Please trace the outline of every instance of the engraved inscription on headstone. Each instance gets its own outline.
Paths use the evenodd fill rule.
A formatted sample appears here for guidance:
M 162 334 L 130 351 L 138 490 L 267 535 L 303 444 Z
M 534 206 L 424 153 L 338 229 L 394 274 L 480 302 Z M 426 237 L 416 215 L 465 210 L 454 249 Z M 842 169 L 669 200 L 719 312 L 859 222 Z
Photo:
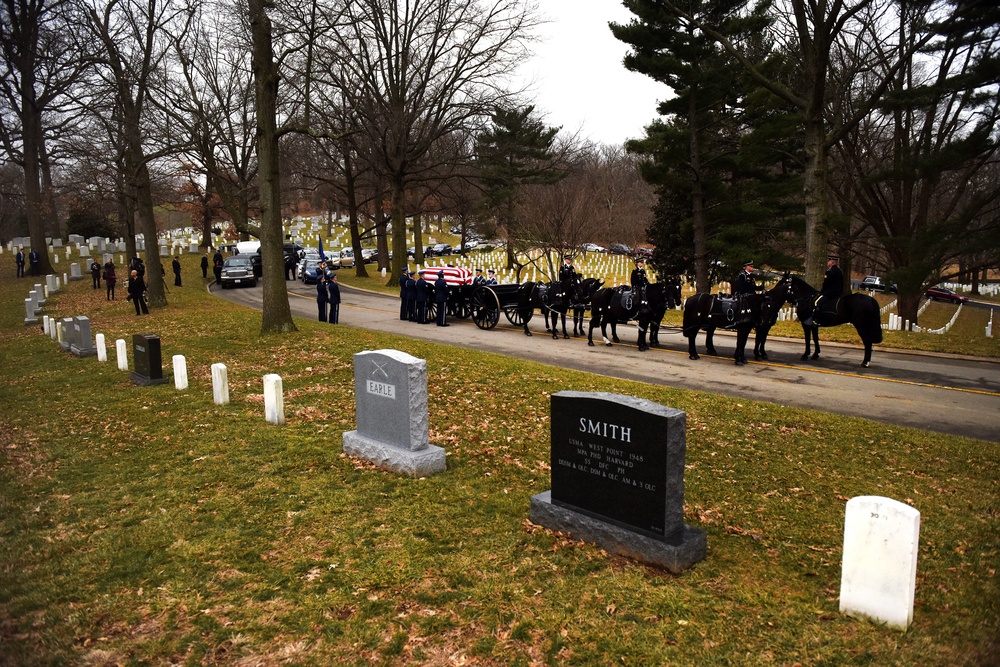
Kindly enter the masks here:
M 429 444 L 426 362 L 396 350 L 365 351 L 355 355 L 355 391 L 357 430 L 343 433 L 344 453 L 371 461 L 378 467 L 417 477 L 429 475 L 446 469 L 445 450 Z
M 680 571 L 705 558 L 707 536 L 701 531 L 684 525 L 683 516 L 686 413 L 634 397 L 603 393 L 561 392 L 551 395 L 551 491 L 536 495 L 531 502 L 531 521 L 601 545 L 604 549 Z
M 134 370 L 131 374 L 131 379 L 135 384 L 146 385 L 165 383 L 169 380 L 163 376 L 161 347 L 159 337 L 153 334 L 134 334 L 132 347 Z
M 85 316 L 78 316 L 74 318 L 73 327 L 74 334 L 69 349 L 75 355 L 81 357 L 97 356 L 97 351 L 93 343 L 90 320 Z

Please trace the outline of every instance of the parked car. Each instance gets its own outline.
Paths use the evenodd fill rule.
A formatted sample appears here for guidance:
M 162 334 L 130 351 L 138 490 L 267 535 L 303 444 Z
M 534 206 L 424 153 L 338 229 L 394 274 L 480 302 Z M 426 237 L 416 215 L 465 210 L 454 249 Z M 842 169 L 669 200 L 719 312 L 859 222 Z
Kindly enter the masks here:
M 317 259 L 308 259 L 304 260 L 301 280 L 306 284 L 313 284 L 317 283 L 323 270 L 321 267 L 321 261 Z
M 362 251 L 362 258 L 366 264 L 371 263 L 377 262 L 378 258 L 378 253 L 377 249 L 369 248 L 363 248 Z
M 631 250 L 628 246 L 624 244 L 617 243 L 611 245 L 609 249 L 611 254 L 623 255 L 627 255 L 631 254 Z
M 353 249 L 349 248 L 342 248 L 338 256 L 333 258 L 333 263 L 342 268 L 346 268 L 355 266 L 355 259 Z
M 859 288 L 863 291 L 871 291 L 895 293 L 898 291 L 895 283 L 887 283 L 882 277 L 874 276 L 866 276 L 862 281 Z
M 220 278 L 220 284 L 223 289 L 239 285 L 248 285 L 252 287 L 256 286 L 257 282 L 257 278 L 254 272 L 254 267 L 250 256 L 244 255 L 241 256 L 237 255 L 225 259 L 223 265 Z
M 924 296 L 931 300 L 946 301 L 954 303 L 965 303 L 969 300 L 967 296 L 959 294 L 948 288 L 938 286 L 929 288 L 924 292 Z
M 432 249 L 435 256 L 442 256 L 449 255 L 453 254 L 453 250 L 451 245 L 444 243 L 439 243 L 434 245 Z
M 464 254 L 473 249 L 478 248 L 480 244 L 479 240 L 471 239 L 460 245 L 455 251 L 460 254 Z
M 607 249 L 599 245 L 592 243 L 585 243 L 582 247 L 585 252 L 606 253 Z

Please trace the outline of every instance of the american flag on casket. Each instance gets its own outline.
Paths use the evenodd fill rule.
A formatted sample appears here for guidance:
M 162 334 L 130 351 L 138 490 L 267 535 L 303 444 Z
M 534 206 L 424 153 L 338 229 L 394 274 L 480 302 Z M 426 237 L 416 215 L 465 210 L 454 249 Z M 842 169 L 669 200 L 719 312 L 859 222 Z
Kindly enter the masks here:
M 462 267 L 432 267 L 425 267 L 425 280 L 432 282 L 437 279 L 438 273 L 443 272 L 446 283 L 450 286 L 468 285 L 472 283 L 473 274 L 472 270 Z

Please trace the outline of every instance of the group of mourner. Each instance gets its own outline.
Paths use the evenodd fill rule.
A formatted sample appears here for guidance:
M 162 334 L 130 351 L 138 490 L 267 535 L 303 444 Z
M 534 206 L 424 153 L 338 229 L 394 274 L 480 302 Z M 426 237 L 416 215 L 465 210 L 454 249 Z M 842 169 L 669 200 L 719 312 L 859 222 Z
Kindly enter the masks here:
M 399 320 L 426 324 L 430 323 L 428 316 L 428 303 L 435 303 L 435 325 L 444 327 L 451 326 L 446 322 L 447 306 L 450 293 L 450 286 L 446 280 L 444 271 L 432 268 L 415 271 L 404 266 L 398 279 L 400 303 Z M 490 286 L 498 284 L 493 268 L 487 271 L 489 277 L 483 276 L 482 268 L 477 268 L 472 282 L 474 286 Z

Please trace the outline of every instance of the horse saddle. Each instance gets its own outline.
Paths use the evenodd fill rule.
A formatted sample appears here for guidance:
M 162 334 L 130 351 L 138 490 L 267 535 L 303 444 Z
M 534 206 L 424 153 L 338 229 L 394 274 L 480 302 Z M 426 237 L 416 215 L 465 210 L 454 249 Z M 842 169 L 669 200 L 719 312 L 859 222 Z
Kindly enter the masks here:
M 811 318 L 814 324 L 821 326 L 830 321 L 837 314 L 842 297 L 830 299 L 817 308 L 822 295 L 819 295 L 814 302 L 814 310 Z

